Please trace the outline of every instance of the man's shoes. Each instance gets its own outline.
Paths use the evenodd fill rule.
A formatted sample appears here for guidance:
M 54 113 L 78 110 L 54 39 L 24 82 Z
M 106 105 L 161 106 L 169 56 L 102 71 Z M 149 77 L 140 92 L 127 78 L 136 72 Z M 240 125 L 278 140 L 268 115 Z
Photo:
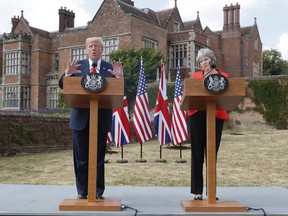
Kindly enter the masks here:
M 77 198 L 75 199 L 87 199 L 87 196 L 81 195 L 83 194 L 78 194 Z
M 87 199 L 87 196 L 86 196 L 79 194 L 76 199 Z M 96 195 L 96 199 L 103 200 L 105 199 L 103 195 Z
M 203 200 L 203 198 L 201 194 L 198 194 L 194 196 L 194 200 Z
M 96 199 L 103 200 L 105 199 L 103 195 L 96 195 Z

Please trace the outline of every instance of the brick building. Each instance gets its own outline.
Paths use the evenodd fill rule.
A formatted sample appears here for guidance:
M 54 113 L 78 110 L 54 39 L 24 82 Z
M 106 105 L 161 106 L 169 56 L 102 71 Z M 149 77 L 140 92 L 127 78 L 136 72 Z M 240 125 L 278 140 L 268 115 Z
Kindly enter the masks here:
M 74 27 L 75 12 L 64 7 L 59 9 L 59 32 L 48 32 L 44 30 L 31 27 L 21 11 L 21 16 L 11 18 L 12 26 L 11 32 L 0 36 L 0 49 L 2 53 L 0 60 L 0 75 L 2 79 L 0 83 L 0 110 L 20 110 L 27 109 L 36 110 L 57 108 L 58 90 L 58 77 L 64 72 L 68 62 L 72 59 L 85 57 L 84 43 L 87 37 L 100 36 L 105 40 L 103 58 L 109 61 L 109 53 L 114 50 L 129 47 L 141 48 L 148 47 L 162 52 L 166 58 L 168 73 L 175 73 L 178 60 L 180 60 L 182 78 L 190 77 L 191 72 L 199 69 L 195 60 L 198 50 L 203 47 L 209 47 L 214 51 L 217 57 L 217 65 L 233 77 L 257 77 L 262 76 L 262 45 L 256 21 L 251 27 L 240 27 L 240 4 L 223 7 L 223 18 L 224 22 L 222 30 L 214 32 L 208 27 L 202 28 L 199 13 L 194 21 L 183 22 L 175 0 L 175 6 L 170 9 L 156 12 L 148 8 L 143 9 L 135 8 L 133 0 L 104 0 L 92 20 L 82 27 Z

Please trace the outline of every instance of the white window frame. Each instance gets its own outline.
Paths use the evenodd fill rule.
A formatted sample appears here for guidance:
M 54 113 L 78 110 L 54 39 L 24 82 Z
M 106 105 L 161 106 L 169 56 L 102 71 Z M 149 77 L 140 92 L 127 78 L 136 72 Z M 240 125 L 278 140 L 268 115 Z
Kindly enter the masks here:
M 155 50 L 157 49 L 157 42 L 153 40 L 146 38 L 144 38 L 143 41 L 143 46 L 147 48 L 149 48 Z
M 83 46 L 84 47 L 80 47 L 71 49 L 71 60 L 79 60 L 87 58 L 86 51 L 85 47 Z
M 176 21 L 174 21 L 173 24 L 173 32 L 180 32 L 180 23 Z
M 4 86 L 3 89 L 3 108 L 6 109 L 13 109 L 19 108 L 19 86 Z
M 179 60 L 180 66 L 181 67 L 187 67 L 188 63 L 187 58 L 188 60 L 188 47 L 186 43 L 183 43 L 179 44 L 174 44 L 170 45 L 170 49 L 169 47 L 170 53 L 169 51 L 170 57 L 170 68 L 177 68 L 178 62 Z
M 56 86 L 52 86 L 48 88 L 48 95 L 49 93 L 48 98 L 49 98 L 48 101 L 48 108 L 50 109 L 54 109 L 58 108 L 58 98 L 59 88 Z
M 4 53 L 4 75 L 9 75 L 18 74 L 20 70 L 20 52 L 16 51 L 18 52 L 14 52 Z
M 103 40 L 103 44 L 104 48 L 103 50 L 102 59 L 103 59 L 108 62 L 110 61 L 110 56 L 109 58 L 110 53 L 114 52 L 112 51 L 116 51 L 118 50 L 119 42 L 119 38 L 118 38 L 112 37 L 114 38 L 107 38 Z

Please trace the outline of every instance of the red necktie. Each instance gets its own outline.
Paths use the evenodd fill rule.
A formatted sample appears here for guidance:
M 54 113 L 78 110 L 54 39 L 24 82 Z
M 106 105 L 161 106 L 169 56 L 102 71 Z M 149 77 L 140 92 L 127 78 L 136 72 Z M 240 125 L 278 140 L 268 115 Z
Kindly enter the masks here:
M 92 68 L 90 70 L 91 73 L 96 73 L 96 68 L 92 66 Z

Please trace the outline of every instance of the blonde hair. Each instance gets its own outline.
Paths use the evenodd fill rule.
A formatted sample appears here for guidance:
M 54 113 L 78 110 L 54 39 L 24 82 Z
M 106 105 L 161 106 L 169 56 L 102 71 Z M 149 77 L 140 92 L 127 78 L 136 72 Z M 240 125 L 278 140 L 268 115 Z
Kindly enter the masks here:
M 199 59 L 203 57 L 209 57 L 212 61 L 216 61 L 216 58 L 214 52 L 208 48 L 203 48 L 199 50 L 198 53 L 196 60 L 198 63 L 199 61 Z
M 102 49 L 103 47 L 103 43 L 104 43 L 102 38 L 100 37 L 90 37 L 86 39 L 85 46 L 86 46 L 90 43 L 96 41 L 100 42 Z

